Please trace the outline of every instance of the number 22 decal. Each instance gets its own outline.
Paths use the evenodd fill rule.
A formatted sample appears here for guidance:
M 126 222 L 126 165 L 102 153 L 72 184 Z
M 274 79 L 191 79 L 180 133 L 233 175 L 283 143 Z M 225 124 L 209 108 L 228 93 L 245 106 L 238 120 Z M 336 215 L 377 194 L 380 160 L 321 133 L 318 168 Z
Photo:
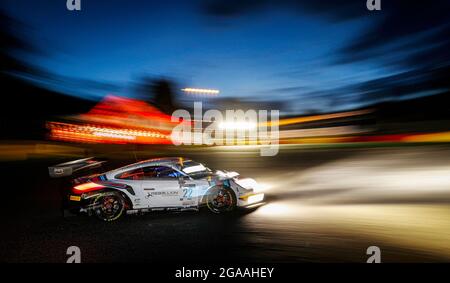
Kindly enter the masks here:
M 192 196 L 193 189 L 191 188 L 184 188 L 183 191 L 183 198 L 191 198 Z

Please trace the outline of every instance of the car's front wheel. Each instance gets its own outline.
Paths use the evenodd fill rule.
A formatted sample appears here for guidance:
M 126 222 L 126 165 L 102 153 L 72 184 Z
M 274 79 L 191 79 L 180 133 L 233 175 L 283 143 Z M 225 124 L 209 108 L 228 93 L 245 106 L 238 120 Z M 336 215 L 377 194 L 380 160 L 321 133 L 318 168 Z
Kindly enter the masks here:
M 214 213 L 219 213 L 230 212 L 234 210 L 237 204 L 237 200 L 235 194 L 231 189 L 224 187 L 214 187 L 208 191 L 206 204 L 210 211 Z
M 102 194 L 95 198 L 94 203 L 95 206 L 94 213 L 99 219 L 107 222 L 116 220 L 120 218 L 124 214 L 125 208 L 125 200 L 119 193 L 115 192 L 108 192 L 103 194 Z

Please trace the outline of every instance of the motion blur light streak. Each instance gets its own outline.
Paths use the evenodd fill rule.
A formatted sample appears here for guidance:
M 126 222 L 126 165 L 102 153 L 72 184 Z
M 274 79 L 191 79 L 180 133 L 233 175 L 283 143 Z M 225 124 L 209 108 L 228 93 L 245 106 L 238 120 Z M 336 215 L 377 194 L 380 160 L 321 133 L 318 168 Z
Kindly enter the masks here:
M 183 88 L 182 91 L 187 93 L 190 94 L 194 94 L 211 95 L 218 95 L 220 91 L 219 90 L 211 89 L 192 88 L 191 88 Z
M 418 147 L 410 150 L 406 149 L 398 150 L 394 148 L 355 151 L 348 157 L 296 172 L 283 171 L 275 172 L 270 175 L 261 173 L 262 182 L 272 182 L 274 188 L 266 194 L 270 201 L 246 218 L 256 232 L 261 231 L 261 236 L 255 240 L 270 246 L 277 241 L 285 241 L 290 248 L 311 253 L 315 246 L 323 246 L 325 242 L 338 241 L 347 249 L 355 244 L 353 240 L 363 236 L 373 243 L 383 243 L 385 251 L 391 247 L 404 250 L 412 260 L 417 253 L 442 260 L 450 260 L 450 209 L 448 205 L 450 198 L 450 174 L 448 150 L 438 147 L 431 151 L 426 148 Z M 297 237 L 307 240 L 310 248 L 306 249 L 298 242 Z M 333 251 L 337 253 L 345 252 L 335 245 Z M 267 234 L 268 226 L 272 232 Z
M 257 125 L 256 123 L 252 122 L 223 122 L 219 124 L 219 128 L 221 129 L 238 130 L 247 130 L 256 129 Z
M 320 128 L 302 129 L 288 130 L 284 130 L 280 132 L 280 139 L 286 139 L 298 138 L 328 136 L 326 137 L 335 136 L 340 136 L 353 135 L 358 134 L 367 133 L 371 131 L 370 129 L 365 129 L 360 127 L 352 126 L 338 126 L 334 127 L 326 127 Z
M 148 131 L 140 129 L 118 129 L 95 126 L 70 124 L 66 123 L 50 122 L 46 124 L 50 131 L 50 139 L 55 140 L 90 143 L 130 143 L 153 144 L 170 144 L 171 142 L 170 137 L 160 132 Z
M 336 113 L 319 115 L 308 116 L 300 117 L 288 118 L 284 119 L 280 119 L 278 125 L 281 126 L 294 124 L 310 122 L 317 121 L 332 119 L 348 117 L 359 116 L 371 113 L 374 111 L 371 109 L 368 109 L 364 110 L 352 111 Z M 273 124 L 269 121 L 264 124 L 271 125 Z
M 49 139 L 76 142 L 97 143 L 108 143 L 165 144 L 171 144 L 171 131 L 178 124 L 171 121 L 171 116 L 165 114 L 143 101 L 127 98 L 109 95 L 87 113 L 71 117 L 63 117 L 64 121 L 71 119 L 72 123 L 64 122 L 48 122 L 47 126 L 50 130 Z M 316 126 L 308 129 L 280 129 L 279 142 L 283 144 L 315 144 L 377 142 L 443 142 L 450 141 L 450 132 L 439 132 L 423 134 L 408 133 L 391 135 L 368 135 L 373 130 L 369 127 L 348 126 L 320 127 Z M 371 113 L 372 109 L 362 110 L 282 119 L 278 122 L 280 126 L 295 126 L 300 127 L 305 123 L 352 117 L 359 117 Z M 270 126 L 272 122 L 268 122 L 261 124 L 249 121 L 225 121 L 218 124 L 219 129 L 226 130 L 248 131 L 257 130 L 259 126 Z M 269 140 L 254 141 L 250 139 L 234 137 L 234 143 L 238 145 L 256 146 Z M 184 121 L 181 123 L 191 123 L 194 121 Z
M 271 188 L 271 184 L 270 186 L 269 184 L 264 182 L 259 182 L 259 180 L 257 184 L 254 188 L 255 192 L 258 193 L 260 192 L 263 193 L 269 192 Z
M 69 120 L 73 121 L 72 123 L 62 122 L 48 122 L 47 126 L 50 130 L 50 139 L 75 142 L 98 143 L 110 143 L 163 144 L 171 144 L 170 133 L 176 123 L 172 122 L 170 116 L 163 113 L 154 107 L 143 101 L 115 96 L 110 96 L 106 97 L 87 113 L 78 115 L 74 117 L 63 117 L 63 120 Z
M 134 140 L 137 138 L 135 136 L 123 135 L 111 133 L 105 132 L 107 133 L 99 132 L 94 132 L 93 135 L 95 136 L 108 137 L 121 139 Z
M 254 195 L 248 197 L 247 202 L 248 200 L 248 204 L 252 204 L 262 201 L 264 198 L 264 194 L 262 193 Z
M 294 209 L 293 207 L 286 204 L 274 203 L 269 203 L 259 208 L 255 213 L 264 217 L 277 217 L 279 216 L 288 217 L 295 214 L 297 209 Z
M 352 240 L 358 237 L 366 237 L 375 243 L 382 242 L 385 252 L 388 246 L 404 249 L 412 256 L 415 252 L 419 251 L 432 257 L 437 257 L 450 260 L 450 247 L 448 243 L 450 239 L 450 223 L 448 219 L 450 212 L 449 207 L 442 205 L 431 207 L 424 205 L 415 205 L 407 204 L 399 206 L 374 204 L 370 205 L 299 205 L 292 202 L 284 202 L 282 203 L 270 203 L 261 207 L 253 214 L 248 216 L 248 220 L 254 231 L 264 230 L 271 226 L 271 233 L 254 240 L 262 241 L 267 245 L 271 245 L 278 241 L 285 241 L 287 245 L 296 250 L 300 246 L 304 252 L 310 252 L 316 246 L 324 246 L 323 241 L 336 241 L 342 244 L 350 240 L 350 244 L 334 247 L 334 252 L 345 252 L 340 249 L 348 249 L 353 245 Z M 310 249 L 305 249 L 296 238 L 303 235 L 302 239 L 308 239 Z M 303 233 L 312 234 L 304 237 Z M 338 233 L 342 236 L 334 238 Z

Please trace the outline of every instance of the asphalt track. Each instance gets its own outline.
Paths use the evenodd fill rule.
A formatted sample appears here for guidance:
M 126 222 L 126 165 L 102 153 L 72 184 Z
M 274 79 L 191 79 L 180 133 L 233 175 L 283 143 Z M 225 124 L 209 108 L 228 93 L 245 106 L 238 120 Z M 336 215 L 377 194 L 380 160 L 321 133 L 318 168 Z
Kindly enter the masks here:
M 93 218 L 83 217 L 62 218 L 59 209 L 58 181 L 50 179 L 47 174 L 47 166 L 68 158 L 42 157 L 1 163 L 2 179 L 2 203 L 0 243 L 0 262 L 66 262 L 68 246 L 80 246 L 82 262 L 190 262 L 203 263 L 226 262 L 230 263 L 253 262 L 363 262 L 367 261 L 366 248 L 377 245 L 381 250 L 382 262 L 449 262 L 450 255 L 450 147 L 445 145 L 425 146 L 358 148 L 321 148 L 283 147 L 276 157 L 260 157 L 258 151 L 245 148 L 173 149 L 142 147 L 132 150 L 124 150 L 119 147 L 89 149 L 86 153 L 110 157 L 109 166 L 116 166 L 152 156 L 174 156 L 183 155 L 205 163 L 212 168 L 236 171 L 245 176 L 253 177 L 264 186 L 268 202 L 257 210 L 226 215 L 213 215 L 207 212 L 151 213 L 140 216 L 129 216 L 115 223 L 103 223 Z

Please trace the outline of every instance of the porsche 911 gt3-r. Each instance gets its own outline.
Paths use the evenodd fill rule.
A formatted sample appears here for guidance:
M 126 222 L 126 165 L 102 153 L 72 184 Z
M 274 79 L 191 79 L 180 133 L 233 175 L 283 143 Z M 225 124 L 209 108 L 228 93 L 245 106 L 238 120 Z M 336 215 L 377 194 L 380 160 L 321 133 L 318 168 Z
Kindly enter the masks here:
M 114 221 L 123 215 L 158 210 L 197 210 L 205 205 L 213 213 L 223 213 L 232 211 L 239 207 L 252 207 L 262 204 L 265 195 L 260 192 L 257 182 L 250 178 L 241 178 L 237 172 L 213 171 L 202 164 L 185 158 L 177 157 L 174 158 L 158 158 L 143 161 L 102 173 L 75 178 L 72 181 L 72 186 L 66 200 L 67 209 L 76 212 L 85 212 L 91 215 L 95 215 L 100 219 L 106 221 Z M 50 177 L 63 177 L 72 176 L 77 172 L 98 167 L 103 162 L 88 158 L 60 164 L 49 168 Z

